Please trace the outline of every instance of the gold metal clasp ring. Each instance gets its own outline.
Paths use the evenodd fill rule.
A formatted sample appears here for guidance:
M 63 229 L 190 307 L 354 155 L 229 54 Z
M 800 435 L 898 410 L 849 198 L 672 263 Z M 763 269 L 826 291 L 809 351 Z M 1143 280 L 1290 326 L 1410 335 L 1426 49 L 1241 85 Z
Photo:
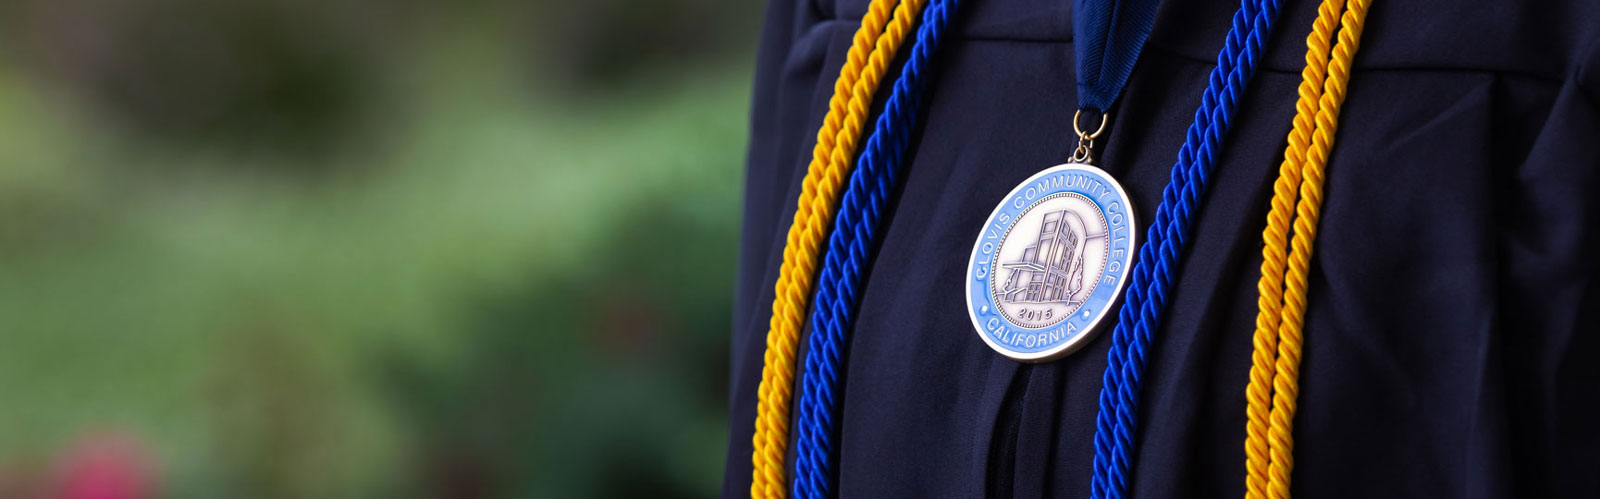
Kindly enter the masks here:
M 1078 145 L 1073 154 L 1071 162 L 1091 164 L 1093 159 L 1094 140 L 1105 132 L 1109 119 L 1109 112 L 1100 112 L 1100 122 L 1093 133 L 1085 133 L 1079 124 L 1082 112 L 1082 108 L 1074 113 L 1073 122 L 1074 131 L 1078 137 Z
M 1109 112 L 1100 112 L 1100 123 L 1093 133 L 1086 134 L 1079 126 L 1082 110 L 1080 109 L 1074 113 L 1073 124 L 1075 133 L 1081 138 L 1085 138 L 1091 140 L 1098 138 L 1106 129 L 1109 119 Z

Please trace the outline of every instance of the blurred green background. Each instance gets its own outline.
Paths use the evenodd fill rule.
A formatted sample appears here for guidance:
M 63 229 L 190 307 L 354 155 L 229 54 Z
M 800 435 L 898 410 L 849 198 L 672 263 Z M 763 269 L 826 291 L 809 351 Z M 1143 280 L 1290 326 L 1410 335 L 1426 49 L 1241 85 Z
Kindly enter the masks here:
M 727 345 L 750 80 L 762 2 L 589 0 L 583 2 L 474 0 L 13 0 L 0 4 L 0 498 L 705 497 L 718 491 L 726 436 Z

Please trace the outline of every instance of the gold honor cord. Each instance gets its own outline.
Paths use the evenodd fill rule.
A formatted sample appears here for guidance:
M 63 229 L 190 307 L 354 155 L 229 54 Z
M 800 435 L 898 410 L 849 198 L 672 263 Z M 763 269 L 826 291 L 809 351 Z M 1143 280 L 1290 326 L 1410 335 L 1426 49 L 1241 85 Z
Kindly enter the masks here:
M 842 182 L 847 178 L 877 86 L 927 1 L 873 0 L 856 32 L 835 86 L 800 193 L 796 214 L 788 232 L 775 293 L 758 396 L 752 460 L 754 466 L 751 497 L 786 498 L 788 490 L 784 467 L 799 334 L 811 297 L 820 246 L 833 219 Z
M 1323 0 L 1307 42 L 1308 50 L 1292 127 L 1263 235 L 1264 243 L 1252 364 L 1247 390 L 1246 499 L 1288 499 L 1293 461 L 1292 425 L 1296 407 L 1308 270 L 1319 215 L 1326 162 L 1335 138 L 1339 114 L 1350 75 L 1350 63 L 1357 50 L 1370 0 Z M 1330 49 L 1334 18 L 1341 19 L 1336 44 Z M 1292 206 L 1293 242 L 1288 242 Z

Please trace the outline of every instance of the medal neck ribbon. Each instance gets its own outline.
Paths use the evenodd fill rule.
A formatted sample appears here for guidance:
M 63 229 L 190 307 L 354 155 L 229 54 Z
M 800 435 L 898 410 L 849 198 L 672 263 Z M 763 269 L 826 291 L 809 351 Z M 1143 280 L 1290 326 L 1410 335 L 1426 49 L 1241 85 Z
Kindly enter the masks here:
M 1160 0 L 1074 0 L 1073 42 L 1074 46 L 1078 112 L 1073 115 L 1073 127 L 1078 139 L 1078 145 L 1071 158 L 1072 163 L 1093 163 L 1094 140 L 1105 130 L 1110 109 L 1120 95 L 1150 33 Z M 1100 119 L 1092 134 L 1080 128 L 1079 117 L 1085 109 Z
M 1075 0 L 1073 25 L 1078 108 L 1103 113 L 1107 112 L 1120 94 L 1151 31 L 1159 0 Z
M 1190 223 L 1198 211 L 1239 101 L 1255 71 L 1257 59 L 1279 13 L 1280 0 L 1243 0 L 1232 18 L 1232 23 L 1185 138 L 1144 242 L 1140 246 L 1108 352 L 1096 423 L 1091 498 L 1125 498 L 1134 451 L 1133 438 L 1136 428 L 1141 379 L 1147 359 L 1147 347 L 1158 328 L 1170 288 L 1178 272 L 1185 242 L 1190 236 Z
M 1247 388 L 1246 499 L 1288 499 L 1293 446 L 1292 423 L 1296 408 L 1308 271 L 1322 198 L 1322 184 L 1350 74 L 1350 64 L 1358 48 L 1370 0 L 1322 0 L 1307 43 L 1307 52 L 1293 120 L 1263 235 L 1264 239 L 1252 365 Z M 1336 19 L 1339 25 L 1336 44 L 1329 49 Z M 1292 244 L 1287 232 L 1293 219 Z
M 788 426 L 799 332 L 810 299 L 819 250 L 837 205 L 839 188 L 848 173 L 877 85 L 905 38 L 911 24 L 926 2 L 922 0 L 872 0 L 855 34 L 834 88 L 801 189 L 793 221 L 787 233 L 763 359 L 762 379 L 759 385 L 752 457 L 752 497 L 787 497 L 784 466 L 789 438 Z

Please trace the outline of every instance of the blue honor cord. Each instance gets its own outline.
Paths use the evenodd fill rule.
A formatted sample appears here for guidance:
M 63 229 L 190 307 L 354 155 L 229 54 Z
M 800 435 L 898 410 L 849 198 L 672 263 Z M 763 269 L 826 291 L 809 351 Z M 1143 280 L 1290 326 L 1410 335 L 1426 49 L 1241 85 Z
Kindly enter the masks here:
M 835 496 L 837 451 L 834 440 L 838 432 L 839 380 L 843 375 L 845 352 L 867 266 L 889 198 L 899 180 L 899 172 L 908 153 L 911 137 L 919 121 L 922 97 L 937 49 L 952 12 L 958 8 L 960 0 L 932 0 L 924 10 L 916 41 L 852 173 L 831 230 L 809 321 L 811 330 L 799 385 L 795 468 L 792 490 L 795 497 L 816 498 Z
M 1097 414 L 1091 498 L 1125 498 L 1129 481 L 1142 375 L 1147 361 L 1147 347 L 1159 325 L 1168 293 L 1179 267 L 1184 245 L 1190 234 L 1190 222 L 1199 209 L 1237 105 L 1255 71 L 1257 59 L 1279 13 L 1280 0 L 1243 0 L 1233 17 L 1231 27 L 1192 121 L 1144 243 L 1140 247 L 1109 350 Z

